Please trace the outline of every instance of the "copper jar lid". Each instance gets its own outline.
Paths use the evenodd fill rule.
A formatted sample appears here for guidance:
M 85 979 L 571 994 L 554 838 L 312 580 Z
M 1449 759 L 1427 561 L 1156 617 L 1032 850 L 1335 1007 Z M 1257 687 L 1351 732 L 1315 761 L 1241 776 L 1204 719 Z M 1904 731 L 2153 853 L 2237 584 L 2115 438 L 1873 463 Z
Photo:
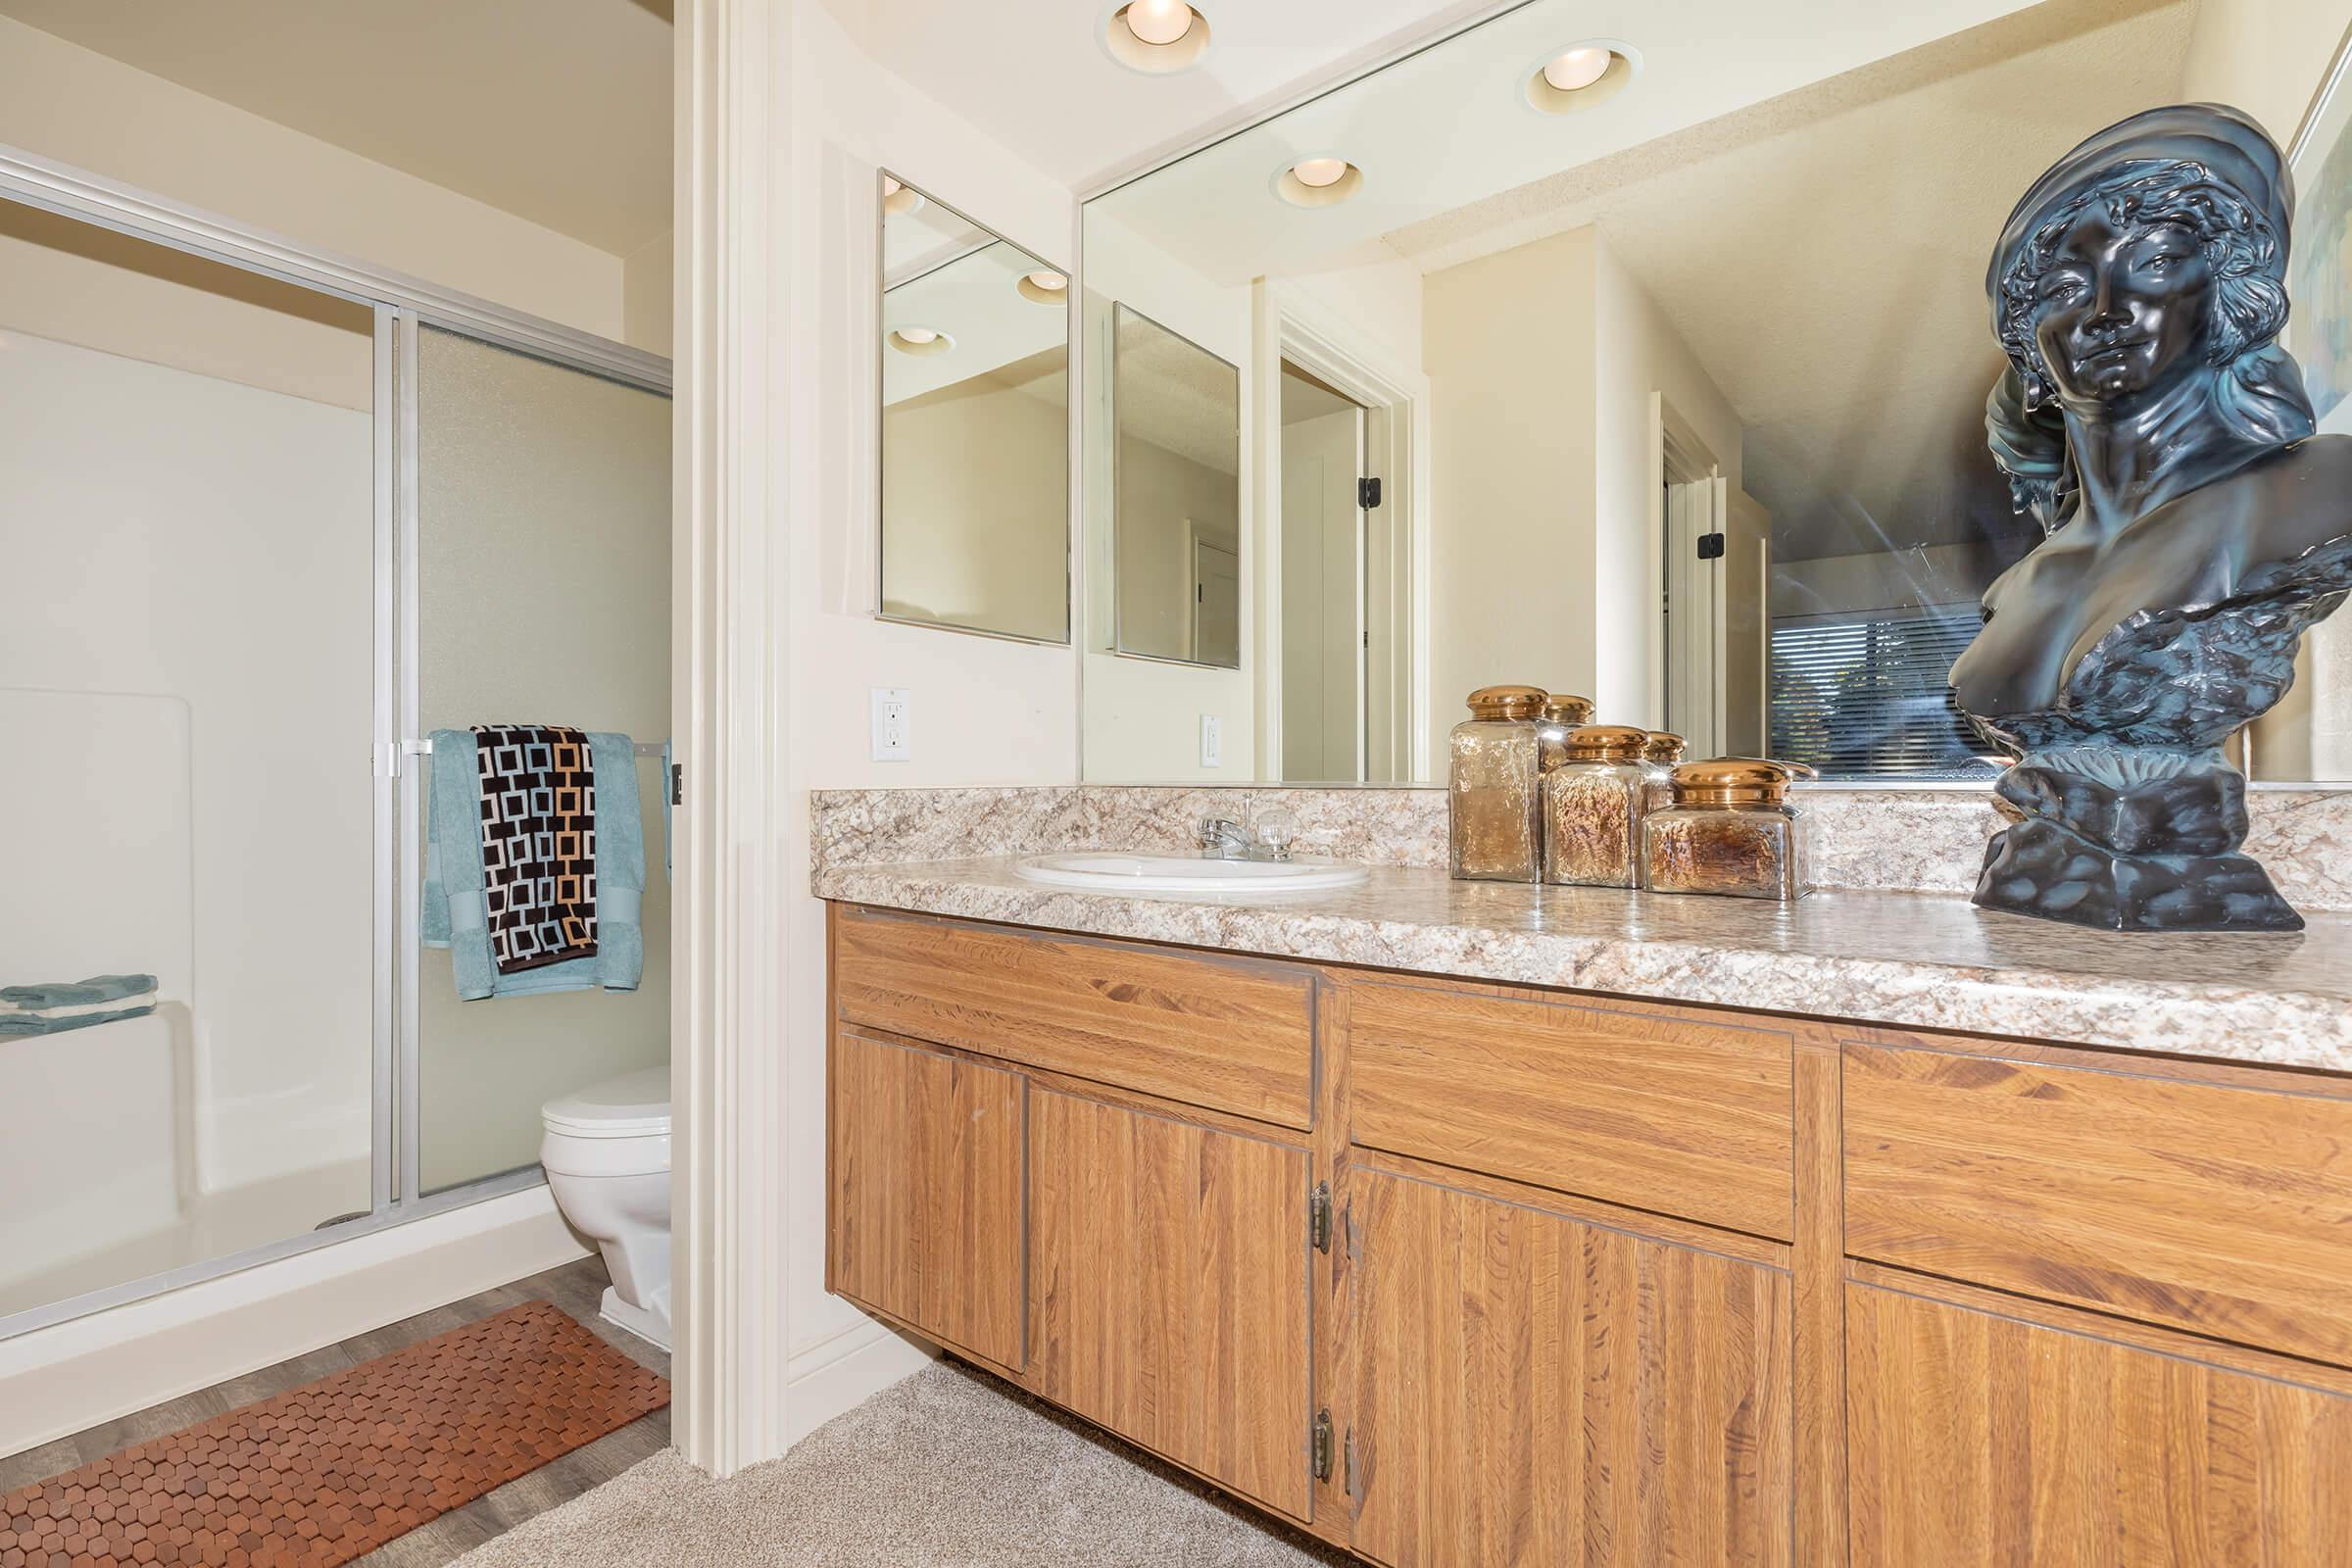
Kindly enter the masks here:
M 1469 695 L 1468 704 L 1472 716 L 1481 719 L 1531 719 L 1540 715 L 1548 695 L 1541 688 L 1519 685 L 1497 685 L 1480 688 Z
M 1653 731 L 1647 733 L 1642 755 L 1644 760 L 1652 762 L 1671 764 L 1680 762 L 1687 745 L 1683 736 L 1671 732 Z
M 1594 710 L 1592 700 L 1584 697 L 1562 694 L 1552 694 L 1543 708 L 1543 716 L 1551 722 L 1573 726 L 1580 726 L 1591 723 Z
M 1724 758 L 1677 765 L 1671 774 L 1675 804 L 1705 805 L 1777 804 L 1783 801 L 1791 779 L 1814 774 L 1805 764 L 1747 758 Z
M 1630 761 L 1640 760 L 1648 733 L 1642 729 L 1627 726 L 1587 724 L 1570 731 L 1565 742 L 1569 760 L 1584 761 Z

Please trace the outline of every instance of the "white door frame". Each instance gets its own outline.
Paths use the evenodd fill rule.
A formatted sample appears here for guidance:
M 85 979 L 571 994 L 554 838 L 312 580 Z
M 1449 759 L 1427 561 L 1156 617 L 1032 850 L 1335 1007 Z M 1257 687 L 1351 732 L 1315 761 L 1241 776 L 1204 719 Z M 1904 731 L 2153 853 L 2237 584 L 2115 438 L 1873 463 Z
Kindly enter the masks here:
M 787 508 L 781 493 L 789 469 L 790 287 L 794 210 L 789 180 L 792 9 L 766 0 L 688 0 L 676 8 L 674 230 L 677 240 L 673 437 L 673 721 L 684 795 L 675 816 L 672 949 L 673 1442 L 690 1462 L 719 1477 L 779 1451 L 786 1294 L 778 1242 L 788 1223 L 779 1142 L 788 1000 L 803 980 L 784 959 L 794 868 L 784 863 L 789 629 Z
M 1252 287 L 1252 374 L 1255 416 L 1250 433 L 1253 467 L 1252 623 L 1256 723 L 1261 772 L 1281 758 L 1281 372 L 1285 359 L 1307 370 L 1364 408 L 1364 470 L 1382 478 L 1390 525 L 1403 536 L 1407 578 L 1391 619 L 1401 626 L 1393 679 L 1405 690 L 1405 721 L 1393 727 L 1391 775 L 1408 781 L 1420 778 L 1431 754 L 1429 674 L 1430 582 L 1429 501 L 1430 401 L 1428 377 L 1416 367 L 1398 366 L 1307 301 L 1299 289 L 1261 278 Z M 1359 714 L 1359 737 L 1369 729 Z

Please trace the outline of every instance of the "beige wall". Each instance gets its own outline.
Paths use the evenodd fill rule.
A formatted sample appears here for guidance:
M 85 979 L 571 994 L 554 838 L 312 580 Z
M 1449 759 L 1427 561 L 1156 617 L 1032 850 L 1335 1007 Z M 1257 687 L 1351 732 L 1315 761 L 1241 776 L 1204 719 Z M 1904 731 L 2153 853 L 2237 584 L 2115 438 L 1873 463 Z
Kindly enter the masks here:
M 2342 0 L 2201 0 L 2182 87 L 2183 101 L 2225 103 L 2243 109 L 2261 121 L 2282 146 L 2289 144 L 2352 23 L 2352 8 Z
M 610 337 L 623 334 L 622 260 L 593 247 L 0 16 L 0 142 L 322 247 Z
M 1045 377 L 1044 391 L 982 375 L 889 407 L 883 413 L 885 520 L 882 535 L 886 612 L 1057 641 L 1069 636 L 1068 427 L 1061 374 Z
M 671 355 L 674 297 L 674 232 L 666 229 L 623 259 L 623 301 L 621 341 L 665 357 Z
M 1462 717 L 1464 695 L 1479 686 L 1511 681 L 1585 692 L 1598 682 L 1593 488 L 1596 433 L 1595 233 L 1588 227 L 1428 274 L 1423 306 L 1424 363 L 1432 388 L 1431 637 L 1433 777 L 1444 778 L 1446 732 Z
M 1604 720 L 1656 725 L 1663 710 L 1659 672 L 1663 545 L 1650 523 L 1657 478 L 1649 404 L 1657 392 L 1699 433 L 1734 485 L 1739 485 L 1740 424 L 1690 350 L 1594 228 L 1586 226 L 1428 274 L 1423 309 L 1424 363 L 1433 387 L 1432 564 L 1433 777 L 1443 777 L 1445 735 L 1468 690 L 1498 682 L 1522 682 L 1592 696 Z
M 369 309 L 32 208 L 0 201 L 0 329 L 23 331 L 343 409 L 367 412 L 372 405 L 372 318 Z

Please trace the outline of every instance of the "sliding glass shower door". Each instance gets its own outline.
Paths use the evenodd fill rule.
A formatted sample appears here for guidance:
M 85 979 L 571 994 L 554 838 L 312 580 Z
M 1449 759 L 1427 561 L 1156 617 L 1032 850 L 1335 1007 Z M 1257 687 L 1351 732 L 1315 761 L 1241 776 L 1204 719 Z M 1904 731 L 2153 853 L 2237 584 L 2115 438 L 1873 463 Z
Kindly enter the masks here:
M 22 164 L 0 151 L 0 1338 L 533 1183 L 543 1102 L 617 1072 L 667 1062 L 668 923 L 660 750 L 669 731 L 669 402 L 661 359 L 407 280 L 321 259 Z M 419 948 L 424 775 L 431 728 L 548 723 L 629 736 L 628 777 L 597 785 L 638 807 L 644 843 L 643 967 L 633 988 L 460 1003 L 445 952 Z
M 460 1002 L 447 950 L 424 950 L 415 970 L 416 1189 L 424 1195 L 535 1163 L 545 1101 L 629 1069 L 668 1063 L 668 880 L 663 870 L 661 746 L 669 733 L 669 399 L 656 393 L 429 326 L 418 332 L 416 361 L 416 664 L 419 734 L 488 723 L 561 726 L 628 735 L 636 749 L 633 779 L 597 781 L 598 792 L 623 788 L 634 798 L 644 846 L 643 970 L 638 986 Z
M 0 201 L 0 1320 L 304 1237 L 374 1208 L 373 802 L 369 765 L 375 682 L 373 311 L 27 206 Z

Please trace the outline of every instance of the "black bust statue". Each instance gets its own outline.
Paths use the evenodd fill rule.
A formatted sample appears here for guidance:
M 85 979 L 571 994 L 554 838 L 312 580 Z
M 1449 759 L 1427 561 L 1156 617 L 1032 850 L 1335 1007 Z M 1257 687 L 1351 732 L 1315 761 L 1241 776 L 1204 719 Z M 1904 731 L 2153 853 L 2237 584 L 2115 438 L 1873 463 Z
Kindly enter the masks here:
M 2241 846 L 2247 829 L 2244 778 L 2223 757 L 2222 743 L 2285 694 L 2303 630 L 2335 610 L 2352 584 L 2352 437 L 2318 436 L 2298 368 L 2275 341 L 2285 323 L 2291 185 L 2279 149 L 2248 117 L 2226 107 L 2193 104 L 2141 113 L 2088 138 L 2044 174 L 2016 206 L 1997 243 L 1986 279 L 1996 332 L 2011 365 L 1987 402 L 1988 441 L 2022 510 L 2036 514 L 2047 537 L 1984 595 L 1984 627 L 1950 671 L 1959 707 L 1988 741 L 2015 760 L 1996 788 L 2025 817 L 1992 840 L 1974 898 L 1981 906 L 2136 931 L 2298 929 L 2303 923 Z

